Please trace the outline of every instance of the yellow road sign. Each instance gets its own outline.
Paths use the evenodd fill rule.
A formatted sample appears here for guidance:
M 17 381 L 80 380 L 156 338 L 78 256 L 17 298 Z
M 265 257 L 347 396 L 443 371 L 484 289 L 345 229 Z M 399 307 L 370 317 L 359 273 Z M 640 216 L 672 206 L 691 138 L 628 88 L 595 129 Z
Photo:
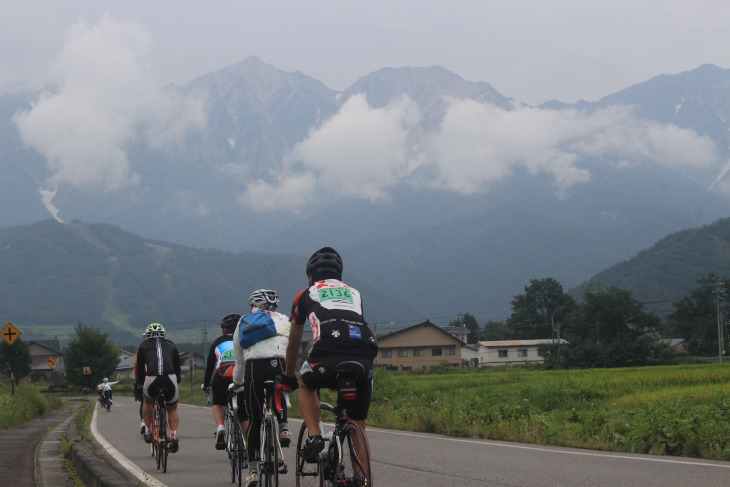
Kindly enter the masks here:
M 51 368 L 53 368 L 57 363 L 57 361 L 53 358 L 55 357 L 49 357 L 46 362 L 47 365 Z
M 0 334 L 4 340 L 9 344 L 7 345 L 12 345 L 17 339 L 20 336 L 21 332 L 14 327 L 11 323 L 7 323 L 7 324 Z
M 88 375 L 92 374 L 91 373 L 90 367 L 83 367 L 83 374 Z

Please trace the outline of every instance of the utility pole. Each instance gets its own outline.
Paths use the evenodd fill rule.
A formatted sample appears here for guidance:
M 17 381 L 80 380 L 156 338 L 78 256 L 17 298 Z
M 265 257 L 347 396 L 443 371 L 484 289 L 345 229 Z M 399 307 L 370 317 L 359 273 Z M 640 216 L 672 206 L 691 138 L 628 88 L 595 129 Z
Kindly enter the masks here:
M 722 284 L 722 282 L 718 281 L 715 288 L 716 300 L 716 310 L 718 330 L 718 352 L 719 362 L 722 363 L 723 342 L 722 327 L 720 311 L 720 287 Z

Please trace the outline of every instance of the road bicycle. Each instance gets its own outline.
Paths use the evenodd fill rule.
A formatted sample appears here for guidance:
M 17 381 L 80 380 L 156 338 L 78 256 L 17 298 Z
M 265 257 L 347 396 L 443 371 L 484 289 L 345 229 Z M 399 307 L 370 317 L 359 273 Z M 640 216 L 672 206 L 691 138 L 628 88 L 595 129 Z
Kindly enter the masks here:
M 231 473 L 231 483 L 238 483 L 238 487 L 242 486 L 242 470 L 248 466 L 247 462 L 246 447 L 243 432 L 241 428 L 238 412 L 238 394 L 231 389 L 228 389 L 228 400 L 225 419 L 226 440 L 225 441 L 226 449 L 230 461 Z
M 369 450 L 364 432 L 358 423 L 346 416 L 347 405 L 357 398 L 357 384 L 362 374 L 357 370 L 344 367 L 336 371 L 337 395 L 336 407 L 324 402 L 320 402 L 320 412 L 334 417 L 334 425 L 328 439 L 321 413 L 319 421 L 320 433 L 327 440 L 324 448 L 315 463 L 308 463 L 303 456 L 303 449 L 309 434 L 306 424 L 302 424 L 298 438 L 296 454 L 296 487 L 353 487 L 372 486 L 372 476 Z
M 164 474 L 167 470 L 167 465 L 168 453 L 170 445 L 169 438 L 169 425 L 167 417 L 167 413 L 166 402 L 164 396 L 165 389 L 161 387 L 153 401 L 153 417 L 152 432 L 151 453 L 155 460 L 157 469 L 162 469 Z
M 101 408 L 107 410 L 107 412 L 110 412 L 110 410 L 112 403 L 111 395 L 104 391 L 99 396 L 99 400 Z
M 275 400 L 275 406 L 278 411 L 282 411 L 281 401 L 282 396 L 286 403 L 289 408 L 288 394 L 283 386 L 280 386 L 281 377 L 277 376 L 276 381 L 269 380 L 264 382 L 264 398 L 262 402 L 262 417 L 260 437 L 259 466 L 259 484 L 264 487 L 279 487 L 279 474 L 287 474 L 288 466 L 283 459 L 283 454 L 279 438 L 278 421 L 271 404 L 273 396 Z

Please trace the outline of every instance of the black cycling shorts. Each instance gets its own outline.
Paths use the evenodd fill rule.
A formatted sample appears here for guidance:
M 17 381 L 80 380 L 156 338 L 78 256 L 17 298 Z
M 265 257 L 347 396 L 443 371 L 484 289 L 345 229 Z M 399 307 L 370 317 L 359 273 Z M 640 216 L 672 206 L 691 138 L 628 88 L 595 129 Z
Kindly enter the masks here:
M 232 378 L 228 378 L 223 376 L 216 371 L 213 374 L 211 381 L 211 387 L 212 405 L 227 406 L 227 401 L 228 387 L 232 382 Z M 223 366 L 228 367 L 232 370 L 234 365 Z
M 357 399 L 347 406 L 347 416 L 354 420 L 366 420 L 372 396 L 373 378 L 373 361 L 368 358 L 348 355 L 319 354 L 314 350 L 300 368 L 300 380 L 309 387 L 315 389 L 327 388 L 333 390 L 336 386 L 335 371 L 338 365 L 344 362 L 356 362 L 361 364 L 364 372 L 357 384 Z

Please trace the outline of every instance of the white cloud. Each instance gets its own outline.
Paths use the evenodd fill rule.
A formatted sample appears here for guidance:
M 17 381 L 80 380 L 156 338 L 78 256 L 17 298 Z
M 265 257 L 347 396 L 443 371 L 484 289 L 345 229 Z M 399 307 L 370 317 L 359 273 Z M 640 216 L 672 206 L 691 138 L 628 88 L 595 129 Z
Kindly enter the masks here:
M 308 172 L 285 178 L 279 185 L 273 185 L 262 180 L 258 180 L 248 185 L 245 193 L 238 196 L 239 203 L 244 207 L 258 212 L 277 211 L 288 211 L 295 212 L 314 198 L 317 190 L 317 180 L 315 175 Z
M 436 133 L 422 133 L 418 130 L 419 113 L 410 100 L 404 96 L 382 110 L 370 107 L 362 94 L 349 99 L 342 107 L 339 113 L 295 147 L 291 157 L 302 170 L 289 175 L 278 185 L 257 181 L 249 186 L 240 201 L 250 208 L 261 210 L 284 207 L 293 210 L 316 196 L 362 198 L 373 201 L 386 198 L 395 185 L 403 182 L 468 194 L 488 191 L 490 184 L 519 172 L 545 176 L 560 197 L 572 186 L 590 181 L 592 164 L 611 164 L 615 170 L 649 161 L 681 168 L 709 167 L 719 163 L 713 142 L 691 131 L 634 118 L 629 107 L 614 107 L 589 113 L 572 110 L 551 110 L 523 107 L 507 110 L 470 100 L 449 100 L 449 109 Z M 412 172 L 419 167 L 417 183 Z
M 136 21 L 118 21 L 105 14 L 95 27 L 81 21 L 68 30 L 64 47 L 54 63 L 54 69 L 62 80 L 58 92 L 43 94 L 30 110 L 18 113 L 14 119 L 24 143 L 33 147 L 46 157 L 49 166 L 54 172 L 49 184 L 65 183 L 111 190 L 138 183 L 139 179 L 131 166 L 124 147 L 132 141 L 138 128 L 145 127 L 145 135 L 152 145 L 169 145 L 188 129 L 200 127 L 204 118 L 200 102 L 196 100 L 176 100 L 163 93 L 158 87 L 147 64 L 152 39 Z
M 568 110 L 549 110 L 525 107 L 509 111 L 469 100 L 454 101 L 444 119 L 439 133 L 425 141 L 426 163 L 436 168 L 438 176 L 432 185 L 468 194 L 486 190 L 489 184 L 512 174 L 519 168 L 534 174 L 545 174 L 551 177 L 558 194 L 573 185 L 589 181 L 591 176 L 587 161 L 594 160 L 612 161 L 618 168 L 629 161 L 636 163 L 652 160 L 660 164 L 685 167 L 708 167 L 718 162 L 714 145 L 710 139 L 672 125 L 666 126 L 632 117 L 630 107 L 615 107 L 590 113 Z

